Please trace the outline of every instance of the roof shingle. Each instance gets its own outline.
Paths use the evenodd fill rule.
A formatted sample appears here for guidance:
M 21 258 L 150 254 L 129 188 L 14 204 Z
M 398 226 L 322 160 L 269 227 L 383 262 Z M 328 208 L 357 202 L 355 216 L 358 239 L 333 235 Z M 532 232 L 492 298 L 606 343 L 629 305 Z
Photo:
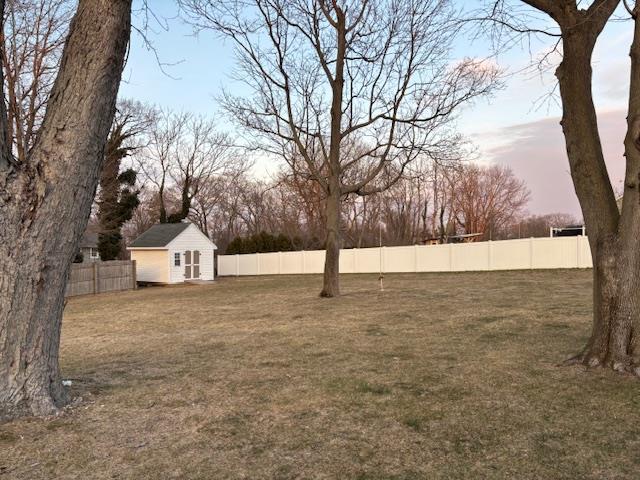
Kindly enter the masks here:
M 158 224 L 154 225 L 149 229 L 143 233 L 133 241 L 130 247 L 135 248 L 159 248 L 167 246 L 170 242 L 186 229 L 191 224 L 187 223 L 175 223 L 171 224 Z

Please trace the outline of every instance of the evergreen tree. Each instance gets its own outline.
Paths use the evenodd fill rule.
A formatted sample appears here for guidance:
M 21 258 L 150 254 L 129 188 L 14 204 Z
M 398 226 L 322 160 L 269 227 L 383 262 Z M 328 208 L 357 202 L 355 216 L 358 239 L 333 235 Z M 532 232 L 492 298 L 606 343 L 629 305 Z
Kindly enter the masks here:
M 125 222 L 131 219 L 134 212 L 140 203 L 138 198 L 139 192 L 135 187 L 137 172 L 131 168 L 121 171 L 122 161 L 132 153 L 137 147 L 137 138 L 148 128 L 154 112 L 140 104 L 128 101 L 124 101 L 119 104 L 117 114 L 111 129 L 105 150 L 105 157 L 100 179 L 100 191 L 98 203 L 98 219 L 100 230 L 98 237 L 98 248 L 101 259 L 105 261 L 117 259 L 122 249 L 122 238 L 121 229 Z

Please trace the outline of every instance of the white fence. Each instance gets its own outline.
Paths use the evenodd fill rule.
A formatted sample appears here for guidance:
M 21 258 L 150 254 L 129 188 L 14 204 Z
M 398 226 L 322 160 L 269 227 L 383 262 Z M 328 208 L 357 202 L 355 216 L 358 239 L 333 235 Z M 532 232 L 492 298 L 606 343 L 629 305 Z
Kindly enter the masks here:
M 353 249 L 342 249 L 340 255 L 340 273 L 377 273 L 381 270 L 386 273 L 417 272 L 441 272 L 538 269 L 591 268 L 592 262 L 587 236 L 538 238 L 473 243 L 421 246 L 417 245 L 411 246 Z M 317 274 L 323 272 L 325 252 L 321 251 L 284 252 L 218 256 L 218 276 L 293 274 Z

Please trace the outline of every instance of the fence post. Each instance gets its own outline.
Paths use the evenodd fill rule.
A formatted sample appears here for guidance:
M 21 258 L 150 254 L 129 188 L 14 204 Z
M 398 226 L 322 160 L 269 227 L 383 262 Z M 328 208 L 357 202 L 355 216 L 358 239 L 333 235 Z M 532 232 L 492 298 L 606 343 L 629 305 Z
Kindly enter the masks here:
M 353 273 L 360 273 L 358 269 L 358 249 L 356 246 L 353 250 L 353 255 L 354 259 L 353 262 L 354 266 Z
M 492 269 L 492 242 L 490 239 L 488 242 L 488 261 L 487 266 L 488 264 L 488 270 L 491 271 Z
M 534 247 L 533 249 L 534 242 L 534 238 L 532 237 L 530 237 L 529 242 L 529 249 L 530 269 L 533 269 L 534 265 L 534 253 L 533 255 Z
M 137 271 L 136 260 L 132 260 L 131 263 L 131 272 L 132 276 L 133 286 L 132 286 L 134 290 L 137 289 Z
M 280 251 L 277 252 L 278 256 L 278 274 L 281 274 L 282 272 L 282 252 Z
M 240 270 L 239 268 L 240 258 L 239 254 L 236 254 L 235 256 L 236 261 L 235 276 L 239 276 Z
M 450 272 L 454 271 L 453 266 L 453 244 L 451 243 L 448 244 L 449 262 L 449 270 Z
M 301 251 L 302 267 L 302 274 L 305 274 L 306 272 L 306 258 L 305 251 L 303 250 Z
M 414 272 L 418 272 L 418 245 L 416 244 L 414 244 Z
M 93 293 L 95 294 L 99 293 L 100 289 L 99 280 L 99 265 L 97 261 L 91 263 L 93 263 Z

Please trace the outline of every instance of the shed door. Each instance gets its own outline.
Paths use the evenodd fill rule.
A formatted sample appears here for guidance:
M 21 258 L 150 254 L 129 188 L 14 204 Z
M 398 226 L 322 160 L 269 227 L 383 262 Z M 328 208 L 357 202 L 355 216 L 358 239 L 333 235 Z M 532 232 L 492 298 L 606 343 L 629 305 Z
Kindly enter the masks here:
M 197 251 L 193 251 L 193 263 L 192 268 L 193 278 L 200 278 L 200 252 L 196 250 Z
M 191 279 L 192 277 L 192 257 L 191 253 L 193 252 L 187 250 L 184 254 L 185 258 L 185 268 L 184 275 L 185 279 Z

